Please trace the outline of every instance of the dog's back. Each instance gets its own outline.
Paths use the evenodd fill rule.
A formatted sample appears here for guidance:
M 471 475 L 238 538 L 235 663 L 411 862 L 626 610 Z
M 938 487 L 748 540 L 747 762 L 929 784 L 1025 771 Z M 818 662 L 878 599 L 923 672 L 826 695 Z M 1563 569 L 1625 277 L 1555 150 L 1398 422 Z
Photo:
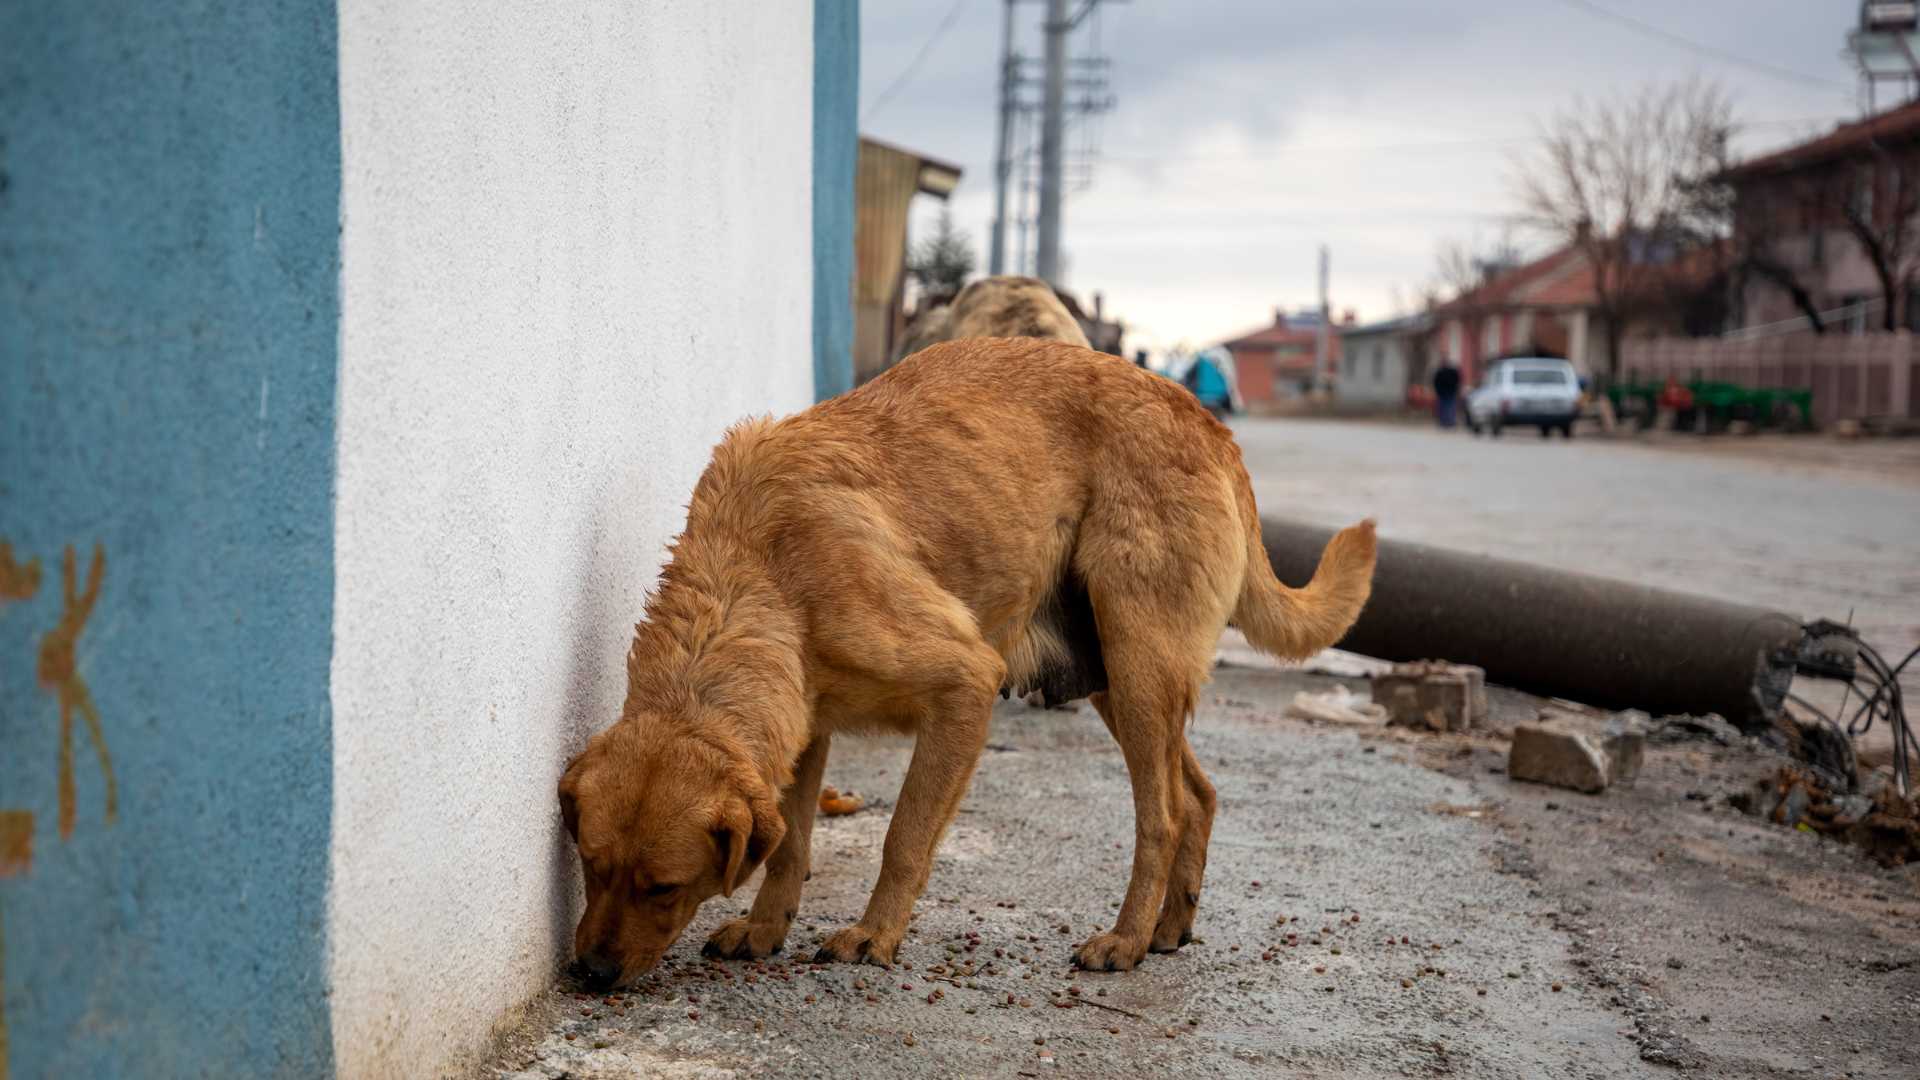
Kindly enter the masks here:
M 947 339 L 986 337 L 1039 338 L 1087 347 L 1089 343 L 1080 326 L 1049 285 L 1035 277 L 995 276 L 971 283 L 959 295 L 952 306 L 951 324 L 947 331 Z

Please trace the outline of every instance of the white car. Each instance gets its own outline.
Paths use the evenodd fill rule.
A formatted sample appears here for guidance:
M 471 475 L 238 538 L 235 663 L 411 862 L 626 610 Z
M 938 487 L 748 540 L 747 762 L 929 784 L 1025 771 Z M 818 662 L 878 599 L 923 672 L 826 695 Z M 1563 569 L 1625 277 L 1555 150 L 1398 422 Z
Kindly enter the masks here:
M 1569 439 L 1580 408 L 1581 390 L 1576 370 L 1564 359 L 1523 357 L 1500 360 L 1489 370 L 1483 383 L 1467 395 L 1465 402 L 1465 423 L 1476 436 L 1486 431 L 1497 437 L 1506 426 L 1536 426 L 1545 438 L 1556 428 Z

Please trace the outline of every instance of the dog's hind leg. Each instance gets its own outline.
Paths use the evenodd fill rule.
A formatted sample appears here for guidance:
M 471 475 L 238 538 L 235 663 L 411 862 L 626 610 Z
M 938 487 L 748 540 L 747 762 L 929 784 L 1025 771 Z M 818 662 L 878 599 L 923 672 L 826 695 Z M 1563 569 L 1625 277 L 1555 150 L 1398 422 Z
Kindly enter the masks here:
M 1109 690 L 1092 698 L 1123 752 L 1132 782 L 1135 817 L 1135 849 L 1130 882 L 1113 929 L 1086 940 L 1075 952 L 1075 963 L 1092 970 L 1131 970 L 1155 942 L 1157 926 L 1170 921 L 1174 946 L 1188 932 L 1203 870 L 1214 800 L 1185 739 L 1185 722 L 1191 716 L 1240 581 L 1238 538 L 1224 524 L 1226 506 L 1192 499 L 1175 515 L 1144 498 L 1123 505 L 1115 503 L 1087 520 L 1076 557 L 1095 613 Z
M 1211 830 L 1217 805 L 1215 789 L 1203 772 L 1189 742 L 1183 738 L 1181 749 L 1181 777 L 1187 801 L 1182 831 L 1166 894 L 1150 947 L 1155 952 L 1172 952 L 1190 941 L 1205 869 Z
M 796 764 L 793 781 L 782 794 L 781 812 L 787 828 L 783 839 L 767 859 L 764 879 L 748 915 L 726 921 L 712 933 L 702 951 L 705 956 L 727 958 L 762 958 L 780 950 L 797 913 L 797 905 L 810 868 L 810 842 L 823 774 L 829 750 L 829 735 L 823 733 L 813 737 Z
M 1181 723 L 1193 703 L 1195 686 L 1165 678 L 1163 670 L 1128 663 L 1119 649 L 1110 649 L 1108 657 L 1112 686 L 1108 692 L 1091 697 L 1120 746 L 1131 778 L 1135 821 L 1135 844 L 1131 877 L 1113 929 L 1090 937 L 1075 950 L 1074 963 L 1088 970 L 1131 970 L 1146 955 L 1165 897 L 1186 822 L 1187 796 L 1180 770 Z

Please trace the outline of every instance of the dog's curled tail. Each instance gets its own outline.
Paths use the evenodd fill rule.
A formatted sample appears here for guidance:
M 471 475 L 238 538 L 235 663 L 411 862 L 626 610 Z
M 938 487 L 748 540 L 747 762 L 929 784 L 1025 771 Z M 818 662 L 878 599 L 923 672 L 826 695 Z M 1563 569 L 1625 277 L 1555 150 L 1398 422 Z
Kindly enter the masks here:
M 1355 622 L 1369 597 L 1376 558 L 1375 524 L 1370 518 L 1340 531 L 1329 542 L 1308 585 L 1295 589 L 1280 582 L 1273 572 L 1255 518 L 1250 533 L 1247 571 L 1232 621 L 1257 649 L 1282 659 L 1303 659 L 1337 642 Z

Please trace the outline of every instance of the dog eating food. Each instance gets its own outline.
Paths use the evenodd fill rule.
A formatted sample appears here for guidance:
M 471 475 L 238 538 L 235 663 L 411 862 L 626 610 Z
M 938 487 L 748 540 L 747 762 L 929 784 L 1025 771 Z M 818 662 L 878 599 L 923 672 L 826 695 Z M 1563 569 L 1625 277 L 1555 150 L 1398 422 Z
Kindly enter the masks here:
M 720 925 L 704 946 L 711 957 L 764 957 L 782 947 L 798 909 L 831 738 L 880 730 L 912 734 L 915 748 L 892 814 L 877 882 L 861 919 L 827 936 L 815 960 L 892 964 L 941 839 L 982 756 L 997 690 L 1057 683 L 1084 690 L 1123 753 L 1134 793 L 1135 841 L 1131 876 L 1113 926 L 1076 946 L 1075 963 L 1092 970 L 1130 970 L 1150 951 L 1172 951 L 1191 940 L 1216 798 L 1184 734 L 1222 629 L 1231 623 L 1268 654 L 1301 659 L 1340 639 L 1369 595 L 1376 546 L 1370 520 L 1336 534 L 1306 587 L 1281 585 L 1264 556 L 1252 488 L 1230 433 L 1178 384 L 1081 347 L 1038 339 L 977 338 L 943 343 L 915 355 L 856 390 L 786 418 L 738 424 L 714 452 L 626 658 L 628 689 L 620 717 L 568 764 L 558 786 L 562 819 L 578 850 L 588 901 L 575 934 L 576 972 L 591 988 L 618 988 L 654 966 L 709 897 L 730 895 L 763 865 L 766 873 L 748 914 Z

